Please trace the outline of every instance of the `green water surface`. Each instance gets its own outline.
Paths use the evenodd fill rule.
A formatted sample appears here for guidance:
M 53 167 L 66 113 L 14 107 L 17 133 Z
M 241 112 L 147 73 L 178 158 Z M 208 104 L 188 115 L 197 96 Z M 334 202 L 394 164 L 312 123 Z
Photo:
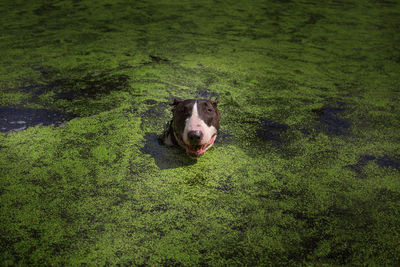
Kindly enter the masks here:
M 0 2 L 0 107 L 43 109 L 69 114 L 75 118 L 61 126 L 34 126 L 21 131 L 0 133 L 0 266 L 69 266 L 126 266 L 130 265 L 169 266 L 303 266 L 397 266 L 400 258 L 400 2 L 393 0 L 361 0 L 171 1 L 75 0 L 39 1 L 5 0 Z M 216 145 L 197 160 L 189 159 L 180 148 L 166 148 L 157 143 L 157 136 L 171 117 L 169 104 L 173 98 L 217 98 L 221 99 L 219 107 L 222 114 L 220 135 Z

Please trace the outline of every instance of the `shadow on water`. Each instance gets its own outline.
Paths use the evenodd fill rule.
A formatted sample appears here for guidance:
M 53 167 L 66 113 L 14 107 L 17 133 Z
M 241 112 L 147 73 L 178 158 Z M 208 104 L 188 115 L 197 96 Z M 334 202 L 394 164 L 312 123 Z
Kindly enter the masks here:
M 258 130 L 256 132 L 257 137 L 262 140 L 271 142 L 271 144 L 278 147 L 282 145 L 283 143 L 287 141 L 282 135 L 285 132 L 289 129 L 288 125 L 272 121 L 264 118 L 260 118 L 259 120 L 260 126 Z
M 217 96 L 218 98 L 218 94 L 215 93 L 210 90 L 210 89 L 202 87 L 198 87 L 195 93 L 198 98 L 208 99 L 212 99 L 213 101 Z
M 62 125 L 66 122 L 74 118 L 74 116 L 57 111 L 50 110 L 44 109 L 20 108 L 4 107 L 0 107 L 0 132 L 12 132 L 17 131 L 24 130 L 29 127 L 34 126 L 44 126 L 53 125 L 57 126 Z
M 193 159 L 186 155 L 185 151 L 177 147 L 169 147 L 159 144 L 157 134 L 153 133 L 147 133 L 145 136 L 145 143 L 144 147 L 140 149 L 142 153 L 151 155 L 154 159 L 157 166 L 161 169 L 169 169 L 174 168 L 191 165 L 195 164 L 198 161 L 195 159 Z

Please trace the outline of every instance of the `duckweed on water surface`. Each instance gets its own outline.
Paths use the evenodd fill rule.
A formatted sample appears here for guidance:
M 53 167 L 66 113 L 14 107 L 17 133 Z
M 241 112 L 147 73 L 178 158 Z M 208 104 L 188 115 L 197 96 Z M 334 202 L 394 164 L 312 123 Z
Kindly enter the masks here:
M 212 266 L 271 265 L 367 265 L 392 266 L 400 263 L 400 117 L 399 100 L 400 68 L 400 4 L 395 1 L 364 0 L 360 1 L 209 1 L 191 2 L 171 1 L 70 1 L 3 1 L 0 5 L 0 132 L 0 261 L 2 266 L 25 265 L 208 265 Z M 171 117 L 169 102 L 174 98 L 217 98 L 221 99 L 219 107 L 222 113 L 221 131 L 214 147 L 197 160 L 189 159 L 181 149 L 159 146 L 157 136 Z

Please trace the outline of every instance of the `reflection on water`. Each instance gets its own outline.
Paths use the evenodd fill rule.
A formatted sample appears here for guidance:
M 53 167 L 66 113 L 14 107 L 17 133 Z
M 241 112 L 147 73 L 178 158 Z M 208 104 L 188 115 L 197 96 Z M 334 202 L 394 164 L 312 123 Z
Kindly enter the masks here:
M 54 111 L 45 109 L 19 108 L 5 107 L 0 107 L 0 132 L 11 132 L 23 130 L 29 127 L 34 126 L 44 126 L 53 125 L 57 126 L 62 125 L 73 118 L 72 115 L 63 113 L 58 111 Z

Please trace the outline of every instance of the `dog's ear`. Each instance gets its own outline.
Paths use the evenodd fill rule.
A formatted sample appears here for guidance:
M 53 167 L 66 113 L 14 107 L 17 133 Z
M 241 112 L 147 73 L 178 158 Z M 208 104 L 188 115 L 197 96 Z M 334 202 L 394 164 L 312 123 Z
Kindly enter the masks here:
M 175 106 L 182 102 L 183 102 L 183 100 L 179 98 L 176 98 L 172 101 L 174 102 L 169 105 L 174 106 Z
M 216 108 L 220 100 L 218 97 L 212 102 L 212 103 Z

